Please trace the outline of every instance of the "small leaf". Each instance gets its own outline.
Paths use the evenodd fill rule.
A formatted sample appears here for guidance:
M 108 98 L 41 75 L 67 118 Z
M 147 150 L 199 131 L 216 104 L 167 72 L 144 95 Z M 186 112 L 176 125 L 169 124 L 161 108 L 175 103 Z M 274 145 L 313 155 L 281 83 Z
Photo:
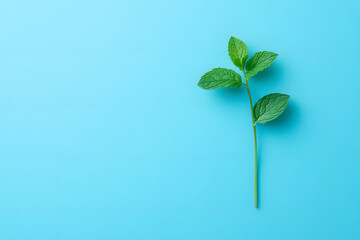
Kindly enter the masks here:
M 235 66 L 237 66 L 242 71 L 244 70 L 245 64 L 246 59 L 247 61 L 248 55 L 248 48 L 244 42 L 232 36 L 229 41 L 228 44 L 228 53 L 231 59 Z
M 255 104 L 254 109 L 254 114 L 255 122 L 260 123 L 265 123 L 269 121 L 273 120 L 279 116 L 286 108 L 288 104 L 288 101 L 290 97 L 289 95 L 278 93 L 274 93 L 265 96 L 262 98 Z
M 245 75 L 246 80 L 253 76 L 259 72 L 269 67 L 275 60 L 278 55 L 278 54 L 272 52 L 264 51 L 263 52 L 259 52 L 255 53 L 253 57 L 250 58 L 246 64 L 246 71 L 247 71 Z
M 230 88 L 239 87 L 242 85 L 241 76 L 233 70 L 224 68 L 214 68 L 214 69 L 204 74 L 201 78 L 198 84 L 198 86 L 206 90 L 212 90 L 217 88 L 221 88 L 230 87 Z

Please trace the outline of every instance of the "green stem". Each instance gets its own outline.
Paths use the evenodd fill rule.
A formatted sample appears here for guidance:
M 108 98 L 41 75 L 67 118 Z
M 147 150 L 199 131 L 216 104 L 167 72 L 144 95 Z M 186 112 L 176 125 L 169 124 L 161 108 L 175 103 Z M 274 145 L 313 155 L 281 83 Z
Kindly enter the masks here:
M 251 114 L 253 129 L 254 136 L 255 154 L 255 180 L 254 184 L 255 186 L 254 190 L 255 196 L 255 207 L 258 207 L 258 186 L 257 179 L 258 181 L 257 172 L 257 140 L 256 129 L 256 125 L 254 115 L 253 105 L 250 91 L 249 87 L 248 80 L 246 80 L 246 84 L 244 84 L 247 90 L 249 98 L 250 106 L 251 110 Z M 245 76 L 245 71 L 243 71 L 244 73 Z

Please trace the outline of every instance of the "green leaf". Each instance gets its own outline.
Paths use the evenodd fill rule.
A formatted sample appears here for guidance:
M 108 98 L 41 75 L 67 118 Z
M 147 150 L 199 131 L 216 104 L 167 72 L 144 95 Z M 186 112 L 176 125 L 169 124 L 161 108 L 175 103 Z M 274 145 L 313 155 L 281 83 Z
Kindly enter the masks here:
M 228 44 L 228 53 L 231 59 L 235 66 L 237 66 L 242 71 L 244 70 L 245 64 L 246 59 L 247 61 L 248 55 L 248 48 L 244 42 L 232 36 L 229 41 Z
M 269 121 L 273 120 L 279 116 L 286 108 L 288 104 L 288 101 L 290 97 L 289 95 L 278 93 L 274 93 L 265 96 L 262 98 L 255 104 L 254 109 L 254 114 L 255 122 L 260 123 L 265 123 Z
M 253 57 L 250 58 L 246 64 L 246 71 L 247 71 L 245 75 L 246 80 L 253 76 L 259 72 L 269 67 L 275 60 L 278 55 L 278 54 L 272 52 L 264 51 L 263 52 L 259 52 L 255 53 Z
M 242 85 L 241 76 L 233 70 L 224 68 L 214 68 L 214 69 L 204 74 L 201 78 L 198 84 L 198 86 L 206 90 L 212 90 L 217 88 L 221 88 L 230 87 L 230 88 L 239 87 Z

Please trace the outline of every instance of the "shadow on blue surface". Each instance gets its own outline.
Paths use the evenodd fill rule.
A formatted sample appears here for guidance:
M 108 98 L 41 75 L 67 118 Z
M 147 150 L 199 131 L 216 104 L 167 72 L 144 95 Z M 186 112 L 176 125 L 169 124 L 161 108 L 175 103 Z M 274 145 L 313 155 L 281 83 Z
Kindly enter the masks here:
M 238 103 L 239 102 L 248 101 L 247 96 L 246 89 L 242 86 L 239 88 L 223 88 L 214 90 L 214 95 L 216 95 L 218 99 L 215 100 L 219 101 L 222 101 L 229 105 Z

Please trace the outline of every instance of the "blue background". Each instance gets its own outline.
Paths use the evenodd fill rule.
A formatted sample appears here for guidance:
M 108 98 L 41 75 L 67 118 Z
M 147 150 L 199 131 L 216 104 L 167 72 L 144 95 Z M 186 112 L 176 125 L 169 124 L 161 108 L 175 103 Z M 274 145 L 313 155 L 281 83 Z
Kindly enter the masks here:
M 291 239 L 360 239 L 360 210 L 359 107 L 360 4 L 356 1 L 307 0 L 297 1 L 195 1 L 191 0 L 167 1 L 80 1 L 76 0 L 42 1 L 3 1 L 0 6 L 0 239 L 57 240 L 107 239 L 148 240 Z M 227 42 L 232 34 L 247 43 L 251 55 L 260 50 L 274 51 L 280 55 L 272 66 L 252 79 L 250 84 L 254 100 L 274 91 L 291 94 L 290 106 L 278 120 L 258 127 L 259 142 L 260 208 L 253 207 L 253 141 L 249 105 L 245 89 L 205 91 L 195 86 L 203 73 L 215 67 L 234 68 L 227 54 Z

